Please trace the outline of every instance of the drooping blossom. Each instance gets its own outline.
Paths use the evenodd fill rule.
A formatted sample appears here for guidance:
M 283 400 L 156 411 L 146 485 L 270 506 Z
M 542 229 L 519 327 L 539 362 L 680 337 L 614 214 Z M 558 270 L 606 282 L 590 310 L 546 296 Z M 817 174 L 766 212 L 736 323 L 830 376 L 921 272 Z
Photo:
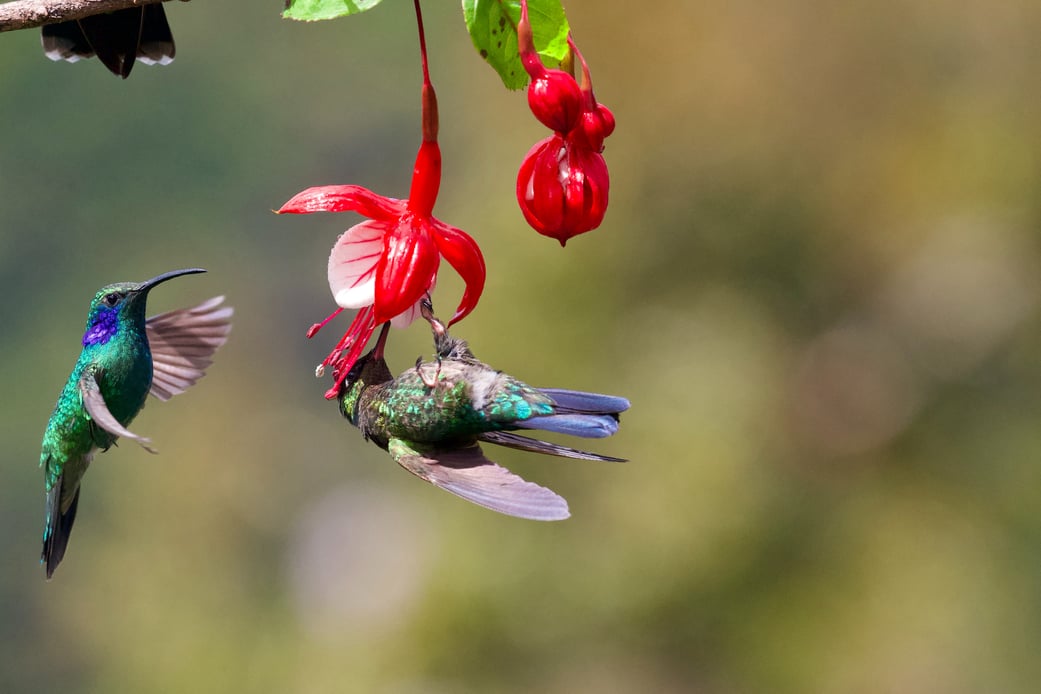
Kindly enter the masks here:
M 382 196 L 358 185 L 334 185 L 308 188 L 287 201 L 277 213 L 355 212 L 369 218 L 342 233 L 331 251 L 328 268 L 329 285 L 338 309 L 323 321 L 312 326 L 307 337 L 311 337 L 344 309 L 360 309 L 347 331 L 317 370 L 319 376 L 332 365 L 334 383 L 324 397 L 334 399 L 342 381 L 365 347 L 376 327 L 388 321 L 398 327 L 406 327 L 418 314 L 418 302 L 433 289 L 442 256 L 460 274 L 465 284 L 464 293 L 450 323 L 459 321 L 474 309 L 482 293 L 485 280 L 485 263 L 478 245 L 467 233 L 432 216 L 441 178 L 441 153 L 437 142 L 438 120 L 436 96 L 429 78 L 421 17 L 416 3 L 423 71 L 422 110 L 423 140 L 418 152 L 408 199 L 403 200 Z
M 519 51 L 522 62 L 531 79 L 528 88 L 529 107 L 538 120 L 554 131 L 553 135 L 535 144 L 525 157 L 519 170 L 516 190 L 518 202 L 526 220 L 539 233 L 557 239 L 563 247 L 569 238 L 596 228 L 602 222 L 608 203 L 609 173 L 602 155 L 604 139 L 614 130 L 615 120 L 609 109 L 596 101 L 593 93 L 588 66 L 569 35 L 568 45 L 583 67 L 581 85 L 568 72 L 545 68 L 534 47 L 526 2 L 522 2 L 518 34 Z

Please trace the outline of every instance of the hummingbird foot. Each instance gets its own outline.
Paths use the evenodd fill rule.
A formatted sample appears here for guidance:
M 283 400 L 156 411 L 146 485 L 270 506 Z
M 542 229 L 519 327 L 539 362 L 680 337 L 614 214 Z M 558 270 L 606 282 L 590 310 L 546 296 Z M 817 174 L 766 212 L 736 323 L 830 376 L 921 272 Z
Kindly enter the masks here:
M 421 367 L 423 363 L 423 356 L 417 357 L 415 369 L 423 384 L 428 388 L 433 389 L 437 385 L 440 375 L 442 367 L 442 360 L 439 354 L 436 359 L 436 368 L 432 376 L 428 377 L 426 373 Z

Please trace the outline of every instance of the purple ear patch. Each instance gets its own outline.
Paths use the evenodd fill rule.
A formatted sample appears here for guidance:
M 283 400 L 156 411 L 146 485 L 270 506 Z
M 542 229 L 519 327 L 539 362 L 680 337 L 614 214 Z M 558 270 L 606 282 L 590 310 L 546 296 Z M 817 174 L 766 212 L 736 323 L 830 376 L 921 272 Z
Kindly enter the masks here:
M 101 307 L 96 314 L 84 335 L 82 341 L 83 346 L 103 344 L 107 343 L 116 333 L 118 329 L 118 309 L 113 308 Z

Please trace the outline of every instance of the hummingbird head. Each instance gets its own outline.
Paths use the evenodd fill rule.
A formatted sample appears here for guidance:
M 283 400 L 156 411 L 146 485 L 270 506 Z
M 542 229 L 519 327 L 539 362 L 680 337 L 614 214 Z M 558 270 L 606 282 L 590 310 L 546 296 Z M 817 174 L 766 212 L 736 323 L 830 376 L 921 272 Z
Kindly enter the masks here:
M 475 360 L 474 356 L 465 340 L 457 339 L 450 336 L 447 330 L 447 326 L 436 317 L 433 313 L 432 303 L 428 295 L 421 301 L 420 310 L 422 317 L 428 321 L 431 327 L 434 340 L 435 350 L 439 358 L 445 359 L 468 360 Z
M 341 413 L 346 417 L 353 419 L 354 407 L 360 394 L 366 387 L 378 385 L 391 381 L 393 377 L 384 357 L 384 349 L 389 332 L 390 322 L 384 323 L 376 344 L 373 349 L 363 355 L 354 363 L 340 387 L 339 398 Z
M 84 346 L 107 343 L 117 332 L 121 324 L 135 324 L 139 322 L 142 328 L 145 320 L 146 300 L 149 291 L 159 284 L 175 277 L 205 272 L 202 268 L 190 268 L 168 272 L 141 283 L 124 282 L 107 285 L 98 291 L 91 303 L 86 325 L 86 329 L 82 342 Z

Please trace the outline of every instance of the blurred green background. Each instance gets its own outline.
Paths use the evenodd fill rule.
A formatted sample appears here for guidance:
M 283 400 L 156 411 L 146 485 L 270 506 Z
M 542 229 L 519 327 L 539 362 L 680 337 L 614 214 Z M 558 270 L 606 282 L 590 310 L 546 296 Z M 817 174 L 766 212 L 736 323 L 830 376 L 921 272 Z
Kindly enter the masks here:
M 479 309 L 455 329 L 487 361 L 532 383 L 624 394 L 634 403 L 618 436 L 591 447 L 632 461 L 613 466 L 494 451 L 494 459 L 569 498 L 573 519 L 553 525 L 519 521 L 479 509 L 415 480 L 341 420 L 312 371 L 348 323 L 345 317 L 308 342 L 303 332 L 333 309 L 324 274 L 329 247 L 355 215 L 276 217 L 270 211 L 307 185 L 354 182 L 391 196 L 405 196 L 419 139 L 419 64 L 411 2 L 388 2 L 359 18 L 309 25 L 279 20 L 281 1 L 167 3 L 179 54 L 174 64 L 115 79 L 95 60 L 72 65 L 45 60 L 36 30 L 0 35 L 0 340 L 6 462 L 0 470 L 0 691 L 93 693 L 558 692 L 1035 692 L 1041 690 L 1041 103 L 1041 5 L 1031 0 L 812 2 L 566 2 L 578 43 L 591 65 L 597 96 L 615 112 L 619 128 L 606 144 L 613 196 L 604 226 L 561 247 L 526 227 L 514 201 L 516 167 L 544 129 L 473 52 L 457 3 L 426 3 L 432 76 L 440 97 L 444 177 L 436 214 L 477 237 L 490 274 Z M 39 437 L 78 351 L 88 301 L 100 285 L 198 264 L 211 273 L 166 284 L 150 298 L 153 313 L 225 293 L 237 310 L 234 333 L 205 380 L 185 396 L 147 406 L 132 428 L 154 439 L 158 457 L 128 443 L 94 460 L 66 560 L 48 584 L 37 561 L 44 509 Z M 420 323 L 391 340 L 391 366 L 401 370 L 432 349 Z M 445 315 L 462 289 L 455 274 L 443 271 L 435 299 Z

